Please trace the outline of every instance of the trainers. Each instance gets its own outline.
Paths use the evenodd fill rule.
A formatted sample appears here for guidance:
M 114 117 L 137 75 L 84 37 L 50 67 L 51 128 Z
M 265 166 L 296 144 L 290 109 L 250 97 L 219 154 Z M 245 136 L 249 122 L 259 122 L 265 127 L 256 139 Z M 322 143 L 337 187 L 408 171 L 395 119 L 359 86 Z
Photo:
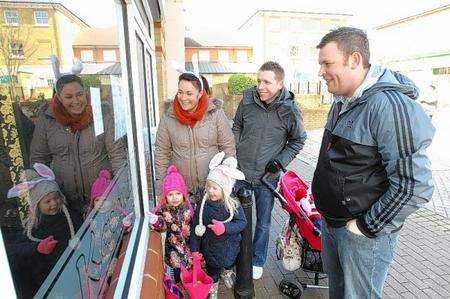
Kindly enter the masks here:
M 253 279 L 260 279 L 262 277 L 263 273 L 263 267 L 253 266 Z
M 218 294 L 219 282 L 215 282 L 217 283 L 214 283 L 209 293 L 209 299 L 216 299 L 218 298 Z
M 225 268 L 221 274 L 221 278 L 227 288 L 229 289 L 233 288 L 235 280 L 235 274 L 233 270 L 229 269 L 229 270 Z

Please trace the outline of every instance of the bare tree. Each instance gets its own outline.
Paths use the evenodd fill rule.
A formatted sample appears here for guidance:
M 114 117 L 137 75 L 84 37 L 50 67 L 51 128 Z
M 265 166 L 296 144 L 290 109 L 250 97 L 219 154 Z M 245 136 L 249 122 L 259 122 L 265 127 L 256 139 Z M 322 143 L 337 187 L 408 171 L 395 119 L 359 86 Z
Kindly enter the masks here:
M 9 87 L 10 94 L 12 101 L 16 100 L 16 94 L 14 84 L 18 77 L 17 76 L 21 66 L 37 51 L 38 45 L 32 38 L 32 27 L 2 25 L 4 26 L 0 26 L 0 72 L 3 76 L 7 76 L 7 80 Z

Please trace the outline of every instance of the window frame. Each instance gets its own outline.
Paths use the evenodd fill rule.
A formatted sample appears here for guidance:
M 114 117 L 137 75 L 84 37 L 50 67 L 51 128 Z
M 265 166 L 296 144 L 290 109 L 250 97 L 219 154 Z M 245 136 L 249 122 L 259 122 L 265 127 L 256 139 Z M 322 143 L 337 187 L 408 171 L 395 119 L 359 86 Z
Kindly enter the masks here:
M 20 16 L 19 11 L 15 10 L 5 10 L 4 12 L 4 16 L 5 24 L 9 26 L 18 26 L 20 22 Z M 9 22 L 9 20 L 7 14 L 10 13 L 14 13 L 16 14 L 17 22 Z
M 210 52 L 209 50 L 199 50 L 198 53 L 198 61 L 201 62 L 210 62 L 211 57 Z
M 45 27 L 49 26 L 49 15 L 48 11 L 44 10 L 37 10 L 33 12 L 35 23 L 34 25 L 36 26 L 40 26 Z M 38 17 L 37 14 L 40 13 L 45 13 L 46 15 L 46 23 L 42 23 L 38 22 L 38 19 L 45 19 L 42 17 Z
M 83 62 L 94 62 L 94 54 L 92 49 L 83 49 L 85 50 L 80 50 L 80 60 Z M 90 58 L 89 60 L 85 59 L 84 53 L 85 55 L 86 53 L 90 53 Z
M 116 50 L 114 49 L 103 49 L 103 61 L 106 62 L 116 62 L 117 60 Z M 106 55 L 104 54 L 108 52 L 109 54 L 113 53 L 112 54 L 114 58 L 115 59 L 110 60 L 106 60 L 105 56 L 106 58 Z
M 218 50 L 218 61 L 221 62 L 227 63 L 230 62 L 230 54 L 228 50 Z M 224 55 L 226 56 L 226 59 L 223 58 L 225 58 Z

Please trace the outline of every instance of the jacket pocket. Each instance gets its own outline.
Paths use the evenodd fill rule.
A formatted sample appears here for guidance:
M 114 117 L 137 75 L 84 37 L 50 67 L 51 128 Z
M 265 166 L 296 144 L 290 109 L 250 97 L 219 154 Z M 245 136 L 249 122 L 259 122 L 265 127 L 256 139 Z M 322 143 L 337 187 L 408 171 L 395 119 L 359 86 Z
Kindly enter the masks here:
M 343 204 L 352 216 L 357 216 L 371 207 L 369 201 L 368 194 L 370 194 L 370 191 L 364 181 L 364 178 L 360 176 L 353 177 L 346 177 L 344 182 L 343 189 Z

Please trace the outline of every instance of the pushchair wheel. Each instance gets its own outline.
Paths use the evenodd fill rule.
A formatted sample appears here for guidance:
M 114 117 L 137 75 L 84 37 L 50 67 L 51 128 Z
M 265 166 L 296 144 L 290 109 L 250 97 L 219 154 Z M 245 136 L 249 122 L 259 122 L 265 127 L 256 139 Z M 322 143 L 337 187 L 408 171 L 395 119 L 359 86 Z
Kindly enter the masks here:
M 302 286 L 300 286 L 286 279 L 284 279 L 280 282 L 279 287 L 279 291 L 288 298 L 292 299 L 296 299 L 301 297 L 303 290 Z

